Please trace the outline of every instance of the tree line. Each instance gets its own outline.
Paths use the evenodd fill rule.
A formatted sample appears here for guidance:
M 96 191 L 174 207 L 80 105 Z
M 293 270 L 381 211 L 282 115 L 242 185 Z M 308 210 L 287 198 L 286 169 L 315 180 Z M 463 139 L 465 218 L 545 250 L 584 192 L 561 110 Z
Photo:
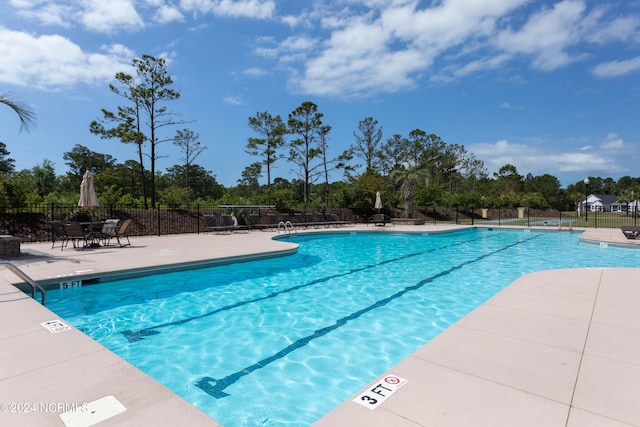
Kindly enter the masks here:
M 164 59 L 144 55 L 132 61 L 136 76 L 120 72 L 108 89 L 124 101 L 115 110 L 101 109 L 102 117 L 89 123 L 89 133 L 134 146 L 136 158 L 119 163 L 111 155 L 95 152 L 78 143 L 63 156 L 69 171 L 57 177 L 53 164 L 48 160 L 28 170 L 16 171 L 5 145 L 0 142 L 0 207 L 17 207 L 44 202 L 73 204 L 77 202 L 77 192 L 85 170 L 91 170 L 100 203 L 154 207 L 159 202 L 173 206 L 189 204 L 212 205 L 221 204 L 274 205 L 278 208 L 309 207 L 324 209 L 331 207 L 372 208 L 377 191 L 381 193 L 386 209 L 396 209 L 407 217 L 412 217 L 414 205 L 495 207 L 510 206 L 526 206 L 545 209 L 574 210 L 585 194 L 585 184 L 581 181 L 562 189 L 559 180 L 550 174 L 521 176 L 514 165 L 506 164 L 490 177 L 483 163 L 461 145 L 446 142 L 441 136 L 416 128 L 405 135 L 395 134 L 385 140 L 382 125 L 372 117 L 364 117 L 353 132 L 353 143 L 337 157 L 328 156 L 332 126 L 323 122 L 324 116 L 315 103 L 306 100 L 285 116 L 264 111 L 248 118 L 248 127 L 253 134 L 247 138 L 245 151 L 257 159 L 241 172 L 236 186 L 226 188 L 217 182 L 214 174 L 197 164 L 197 160 L 207 147 L 180 116 L 168 107 L 182 95 L 175 90 Z M 615 181 L 610 178 L 590 177 L 589 193 L 617 195 L 620 200 L 633 200 L 640 192 L 640 179 L 627 176 Z M 159 145 L 167 142 L 175 144 L 182 155 L 177 163 L 163 171 L 156 170 L 156 160 L 161 157 Z M 34 124 L 35 116 L 29 108 L 0 95 L 0 101 L 17 112 L 23 128 Z M 289 180 L 274 175 L 274 165 L 286 160 L 296 178 Z M 343 179 L 329 182 L 338 170 L 342 173 Z

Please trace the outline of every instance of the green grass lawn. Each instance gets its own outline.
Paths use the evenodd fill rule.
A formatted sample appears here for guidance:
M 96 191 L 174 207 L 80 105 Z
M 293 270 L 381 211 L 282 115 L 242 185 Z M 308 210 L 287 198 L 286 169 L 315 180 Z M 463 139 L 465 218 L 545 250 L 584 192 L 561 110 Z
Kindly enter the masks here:
M 590 212 L 586 215 L 582 214 L 579 217 L 575 211 L 559 212 L 555 215 L 546 212 L 542 215 L 537 215 L 535 211 L 526 211 L 516 214 L 511 209 L 506 212 L 512 215 L 486 217 L 488 218 L 461 219 L 459 224 L 472 225 L 470 224 L 478 225 L 483 224 L 505 226 L 537 227 L 542 226 L 554 227 L 591 228 L 618 228 L 622 226 L 640 226 L 640 216 L 622 212 Z

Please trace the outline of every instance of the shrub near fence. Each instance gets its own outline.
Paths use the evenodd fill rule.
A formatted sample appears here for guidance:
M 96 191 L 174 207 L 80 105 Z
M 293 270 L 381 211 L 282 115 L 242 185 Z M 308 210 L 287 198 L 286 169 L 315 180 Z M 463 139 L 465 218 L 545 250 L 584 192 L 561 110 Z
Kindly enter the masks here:
M 199 233 L 210 231 L 206 228 L 204 216 L 228 214 L 234 212 L 241 225 L 251 226 L 249 214 L 258 214 L 262 222 L 267 223 L 267 213 L 275 213 L 279 221 L 285 213 L 293 217 L 294 210 L 276 211 L 268 207 L 251 206 L 197 207 L 170 208 L 160 205 L 154 209 L 113 205 L 94 208 L 91 212 L 80 209 L 76 206 L 52 204 L 40 204 L 19 209 L 0 212 L 0 233 L 20 237 L 26 242 L 36 242 L 51 241 L 52 233 L 48 221 L 59 220 L 67 222 L 74 221 L 102 221 L 109 218 L 133 219 L 129 231 L 130 236 L 142 236 Z M 637 212 L 590 212 L 586 215 L 578 216 L 576 212 L 566 212 L 525 208 L 496 208 L 486 209 L 474 207 L 446 207 L 428 206 L 414 208 L 414 216 L 425 220 L 425 224 L 453 224 L 530 227 L 589 228 L 615 228 L 640 225 L 640 218 Z M 335 208 L 326 211 L 336 214 L 340 220 L 355 223 L 367 223 L 369 218 L 377 211 L 373 209 L 357 209 Z M 382 212 L 391 217 L 400 217 L 402 212 L 385 209 Z

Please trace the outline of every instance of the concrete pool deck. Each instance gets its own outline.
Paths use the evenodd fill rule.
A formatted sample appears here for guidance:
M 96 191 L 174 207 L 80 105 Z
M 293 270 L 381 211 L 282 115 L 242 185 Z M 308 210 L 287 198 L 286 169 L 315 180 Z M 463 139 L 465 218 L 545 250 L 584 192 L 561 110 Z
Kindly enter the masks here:
M 640 425 L 640 359 L 640 269 L 578 269 L 546 271 L 523 276 L 387 372 L 409 380 L 374 411 L 353 402 L 351 398 L 317 422 L 316 426 L 480 426 L 484 425 L 607 426 Z M 0 270 L 0 360 L 0 425 L 23 426 L 64 425 L 59 415 L 64 411 L 86 416 L 84 404 L 113 395 L 127 410 L 98 425 L 218 426 L 214 420 L 76 329 L 51 334 L 41 323 L 60 318 L 38 303 L 40 294 L 35 301 L 12 285 L 22 281 L 5 269 Z M 212 259 L 232 260 L 238 257 L 294 250 L 294 245 L 271 240 L 274 232 L 255 232 L 224 235 L 208 234 L 131 238 L 132 246 L 81 250 L 53 248 L 48 243 L 22 244 L 22 255 L 8 260 L 35 280 L 44 284 L 107 276 L 123 269 L 129 273 L 151 268 L 207 262 Z M 624 238 L 619 229 L 588 230 L 580 238 L 599 244 L 640 244 Z M 374 230 L 432 232 L 461 227 L 449 226 L 393 226 Z M 355 226 L 348 230 L 370 230 L 374 227 Z

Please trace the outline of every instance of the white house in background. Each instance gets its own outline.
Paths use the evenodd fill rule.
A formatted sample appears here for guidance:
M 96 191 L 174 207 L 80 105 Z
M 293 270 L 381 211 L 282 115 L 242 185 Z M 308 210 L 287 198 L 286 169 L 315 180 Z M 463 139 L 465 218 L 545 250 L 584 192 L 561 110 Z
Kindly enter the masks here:
M 627 208 L 627 202 L 619 202 L 617 197 L 614 195 L 606 195 L 590 194 L 586 200 L 587 208 L 591 212 L 625 212 Z M 578 213 L 584 211 L 585 207 L 585 200 L 582 200 L 578 207 Z
M 636 200 L 629 202 L 627 206 L 628 210 L 628 212 L 636 213 L 640 212 L 640 200 Z

